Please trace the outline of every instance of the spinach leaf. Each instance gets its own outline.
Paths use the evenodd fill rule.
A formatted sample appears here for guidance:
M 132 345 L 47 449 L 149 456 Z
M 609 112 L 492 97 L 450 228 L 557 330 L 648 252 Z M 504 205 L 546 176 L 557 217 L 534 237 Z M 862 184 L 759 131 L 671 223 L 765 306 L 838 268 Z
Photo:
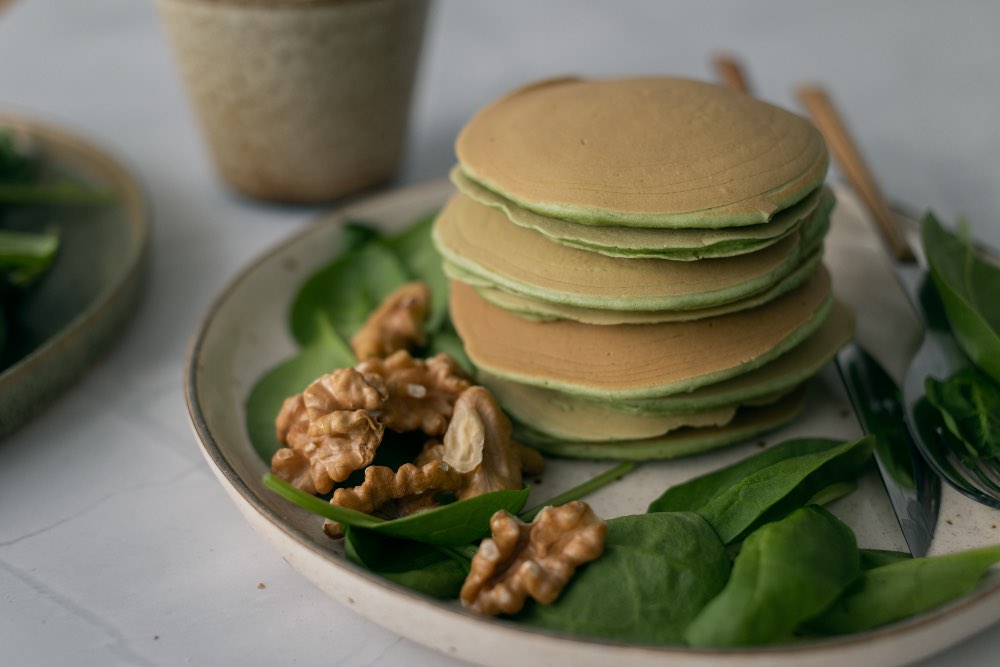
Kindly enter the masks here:
M 800 624 L 822 612 L 833 603 L 860 573 L 860 561 L 854 533 L 829 512 L 815 505 L 797 509 L 782 520 L 764 525 L 748 537 L 735 561 L 730 578 L 722 592 L 709 602 L 685 631 L 685 638 L 691 645 L 708 647 L 760 645 L 788 639 Z
M 996 298 L 1000 290 L 1000 268 L 981 259 L 974 251 L 967 235 L 964 240 L 945 229 L 933 213 L 928 212 L 922 222 L 922 240 L 933 281 L 937 287 L 949 322 L 957 340 L 975 364 L 995 381 L 1000 383 L 1000 299 Z
M 386 244 L 396 255 L 408 273 L 411 280 L 418 280 L 427 284 L 431 294 L 430 308 L 424 330 L 429 333 L 437 332 L 448 324 L 448 305 L 449 293 L 448 280 L 442 268 L 442 259 L 431 239 L 431 228 L 437 212 L 421 218 L 400 233 L 386 239 Z
M 0 282 L 22 289 L 32 286 L 48 270 L 56 256 L 60 239 L 58 231 L 54 229 L 37 232 L 28 232 L 0 229 Z
M 368 316 L 390 293 L 410 278 L 405 268 L 396 255 L 380 237 L 374 235 L 365 242 L 344 252 L 329 264 L 309 277 L 300 289 L 292 305 L 290 320 L 292 334 L 299 344 L 305 346 L 320 335 L 317 324 L 321 317 L 327 321 L 338 335 L 347 340 L 361 327 Z M 364 238 L 364 234 L 355 227 L 353 234 L 355 243 Z
M 352 526 L 366 528 L 370 528 L 385 522 L 383 519 L 351 509 L 332 504 L 318 497 L 305 492 L 293 486 L 284 480 L 271 473 L 267 473 L 262 478 L 263 484 L 284 498 L 313 513 L 323 517 L 340 523 L 344 526 Z
M 246 401 L 246 424 L 248 435 L 255 450 L 267 463 L 280 446 L 276 438 L 274 422 L 284 400 L 288 397 L 300 392 L 320 375 L 338 368 L 355 365 L 354 355 L 345 341 L 338 336 L 323 316 L 317 316 L 315 327 L 316 334 L 296 355 L 269 371 L 256 382 Z
M 867 570 L 897 562 L 904 560 L 912 560 L 911 553 L 900 551 L 872 549 L 860 549 L 861 564 L 862 570 Z
M 854 442 L 837 443 L 825 440 L 805 440 L 791 441 L 730 467 L 697 479 L 669 490 L 649 507 L 660 512 L 665 509 L 697 511 L 708 521 L 726 544 L 738 541 L 756 527 L 780 518 L 801 507 L 822 492 L 846 489 L 840 484 L 853 482 L 872 455 L 873 438 L 867 437 Z
M 681 511 L 697 511 L 708 503 L 712 498 L 750 475 L 788 458 L 828 451 L 841 444 L 840 441 L 816 438 L 789 440 L 771 447 L 731 465 L 671 487 L 649 505 L 648 512 Z
M 942 382 L 930 376 L 925 381 L 927 399 L 941 414 L 947 428 L 964 444 L 970 455 L 985 458 L 1000 456 L 1000 387 L 990 378 L 971 367 L 960 370 Z
M 1000 562 L 1000 545 L 950 554 L 916 559 L 904 559 L 865 571 L 857 583 L 820 616 L 809 621 L 807 628 L 830 634 L 862 632 L 921 613 L 971 592 L 993 564 Z
M 515 619 L 528 624 L 583 636 L 646 643 L 679 643 L 686 627 L 706 603 L 722 590 L 730 570 L 730 564 L 721 543 L 710 526 L 698 515 L 691 513 L 654 513 L 609 519 L 603 556 L 580 568 L 557 600 L 549 606 L 531 602 Z
M 445 353 L 452 357 L 459 365 L 462 369 L 471 375 L 475 375 L 475 369 L 471 361 L 465 353 L 464 346 L 457 334 L 447 330 L 442 330 L 429 334 L 427 345 L 425 352 L 429 358 L 439 353 Z
M 526 488 L 519 490 L 506 490 L 493 492 L 473 497 L 408 516 L 384 522 L 369 528 L 374 532 L 383 535 L 414 540 L 428 544 L 447 546 L 461 545 L 476 541 L 490 534 L 489 522 L 494 513 L 502 509 L 516 515 L 527 501 L 530 490 Z
M 387 520 L 333 504 L 298 489 L 269 472 L 262 477 L 265 485 L 286 499 L 315 514 L 348 526 L 364 528 L 383 536 L 407 539 L 433 545 L 446 546 L 460 546 L 476 541 L 490 534 L 489 520 L 495 512 L 502 509 L 515 515 L 523 506 L 529 494 L 530 489 L 499 491 L 485 494 L 398 519 Z
M 414 590 L 439 599 L 456 599 L 468 573 L 468 563 L 432 546 L 411 541 L 383 536 L 361 528 L 347 527 L 345 531 L 345 553 L 348 559 L 394 582 Z

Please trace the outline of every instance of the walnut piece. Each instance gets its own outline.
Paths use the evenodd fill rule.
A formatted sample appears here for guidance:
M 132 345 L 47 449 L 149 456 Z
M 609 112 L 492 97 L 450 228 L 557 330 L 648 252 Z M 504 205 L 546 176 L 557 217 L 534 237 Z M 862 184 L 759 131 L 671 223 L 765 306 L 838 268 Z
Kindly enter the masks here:
M 442 459 L 463 474 L 463 486 L 457 495 L 460 500 L 498 490 L 522 488 L 521 459 L 512 439 L 512 425 L 489 390 L 481 386 L 471 386 L 461 394 L 455 404 L 451 421 L 443 439 Z
M 370 464 L 384 433 L 384 426 L 372 416 L 385 404 L 386 390 L 377 379 L 370 380 L 355 370 L 346 368 L 321 376 L 298 395 L 286 399 L 276 419 L 276 437 L 286 447 L 278 450 L 272 458 L 271 468 L 274 473 L 298 488 L 310 493 L 328 493 L 335 483 L 345 480 L 352 472 Z
M 439 493 L 456 491 L 462 485 L 462 475 L 441 460 L 433 460 L 419 467 L 409 463 L 401 465 L 395 473 L 389 467 L 372 465 L 366 468 L 364 482 L 359 486 L 337 488 L 331 500 L 332 504 L 388 519 L 398 518 L 438 506 L 435 498 Z M 329 520 L 324 526 L 324 531 L 331 537 L 342 537 L 340 526 Z
M 383 424 L 389 429 L 399 432 L 419 430 L 430 436 L 440 436 L 446 431 L 456 401 L 461 393 L 471 385 L 471 381 L 451 357 L 443 353 L 426 360 L 413 358 L 407 351 L 401 350 L 384 359 L 373 358 L 360 363 L 355 368 L 372 383 L 382 383 L 387 392 L 387 400 L 378 415 Z
M 367 319 L 362 327 L 351 339 L 350 344 L 357 358 L 363 360 L 386 357 L 397 351 L 423 345 L 426 341 L 423 331 L 423 323 L 427 315 L 430 298 L 430 291 L 427 285 L 421 282 L 411 282 L 403 285 L 384 299 L 380 305 Z
M 518 456 L 523 474 L 534 475 L 539 475 L 545 470 L 545 460 L 542 454 L 536 449 L 515 441 L 513 444 Z
M 471 568 L 460 592 L 461 603 L 469 609 L 482 615 L 513 614 L 521 610 L 529 596 L 542 604 L 549 604 L 557 598 L 579 565 L 597 559 L 603 551 L 607 524 L 597 517 L 585 502 L 574 501 L 558 507 L 546 507 L 531 524 L 525 524 L 504 510 L 495 513 L 490 521 L 492 536 L 482 541 L 472 561 Z

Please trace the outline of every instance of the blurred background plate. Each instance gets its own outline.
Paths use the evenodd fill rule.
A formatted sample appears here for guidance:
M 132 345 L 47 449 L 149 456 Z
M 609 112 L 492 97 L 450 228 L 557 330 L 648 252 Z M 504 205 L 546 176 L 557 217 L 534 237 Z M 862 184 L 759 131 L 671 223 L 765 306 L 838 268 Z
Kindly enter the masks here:
M 26 137 L 34 144 L 45 167 L 111 195 L 111 201 L 100 205 L 21 207 L 4 214 L 19 222 L 37 219 L 39 226 L 57 226 L 61 239 L 60 251 L 50 271 L 19 308 L 10 323 L 10 339 L 0 362 L 0 436 L 7 434 L 37 414 L 74 381 L 108 348 L 134 311 L 141 289 L 148 244 L 148 211 L 143 195 L 131 173 L 108 153 L 62 129 L 22 117 L 0 112 L 0 127 Z

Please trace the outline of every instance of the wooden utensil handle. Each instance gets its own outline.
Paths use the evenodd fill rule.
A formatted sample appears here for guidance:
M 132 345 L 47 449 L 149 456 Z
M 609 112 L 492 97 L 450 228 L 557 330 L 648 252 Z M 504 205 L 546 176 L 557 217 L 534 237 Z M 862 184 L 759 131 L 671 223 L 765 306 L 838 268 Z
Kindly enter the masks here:
M 719 77 L 724 84 L 733 89 L 746 94 L 751 94 L 751 87 L 741 64 L 738 59 L 728 54 L 718 54 L 713 59 L 713 65 Z
M 822 134 L 845 176 L 864 202 L 873 218 L 889 251 L 897 260 L 906 262 L 914 260 L 913 252 L 902 233 L 890 208 L 856 145 L 853 141 L 829 97 L 821 87 L 814 85 L 806 85 L 796 88 L 799 99 Z

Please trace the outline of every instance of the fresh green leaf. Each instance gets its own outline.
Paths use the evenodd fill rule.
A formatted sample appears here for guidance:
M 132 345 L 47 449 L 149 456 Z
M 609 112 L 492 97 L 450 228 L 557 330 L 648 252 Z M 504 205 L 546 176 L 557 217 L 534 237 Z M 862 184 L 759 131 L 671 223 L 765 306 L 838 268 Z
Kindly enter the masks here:
M 383 519 L 341 506 L 332 504 L 327 501 L 298 489 L 287 482 L 271 473 L 266 473 L 261 480 L 269 488 L 291 502 L 313 513 L 346 526 L 352 526 L 364 528 L 371 528 L 386 522 Z
M 453 599 L 457 597 L 468 572 L 468 563 L 440 548 L 416 542 L 384 536 L 362 528 L 346 527 L 345 532 L 345 554 L 349 560 L 398 584 L 438 599 Z
M 609 519 L 603 556 L 580 568 L 557 600 L 551 605 L 529 604 L 515 619 L 528 624 L 582 636 L 643 643 L 680 643 L 687 626 L 723 587 L 729 574 L 730 562 L 715 532 L 700 516 L 692 513 L 653 513 Z
M 860 549 L 861 563 L 862 570 L 867 570 L 897 562 L 912 559 L 912 554 L 902 551 L 870 549 Z
M 949 322 L 957 340 L 976 366 L 996 381 L 1000 383 L 1000 297 L 1000 267 L 984 261 L 974 250 L 968 236 L 964 239 L 948 231 L 932 213 L 928 212 L 922 222 L 922 240 L 932 279 L 939 292 Z
M 269 371 L 254 385 L 246 402 L 246 422 L 248 435 L 256 451 L 262 459 L 269 462 L 274 453 L 280 446 L 276 438 L 274 422 L 285 399 L 301 391 L 319 376 L 338 368 L 353 366 L 355 362 L 353 353 L 345 342 L 334 331 L 324 317 L 318 317 L 315 326 L 316 335 L 296 355 Z
M 61 180 L 50 183 L 40 184 L 0 184 L 0 205 L 65 205 L 72 206 L 105 204 L 115 200 L 113 193 L 94 189 L 68 180 Z
M 308 278 L 294 300 L 291 311 L 290 324 L 293 335 L 300 345 L 306 346 L 320 334 L 317 324 L 322 316 L 339 336 L 347 341 L 361 327 L 368 316 L 390 293 L 409 279 L 405 267 L 381 238 L 375 237 L 343 254 Z
M 514 515 L 522 508 L 529 494 L 529 489 L 499 491 L 480 495 L 398 519 L 387 520 L 333 504 L 298 489 L 272 474 L 268 473 L 263 478 L 264 484 L 285 498 L 311 512 L 346 526 L 365 528 L 383 536 L 411 540 L 427 544 L 443 546 L 458 546 L 474 542 L 490 534 L 489 521 L 495 512 L 503 509 Z
M 846 480 L 848 481 L 836 482 L 821 489 L 810 498 L 805 504 L 825 505 L 830 503 L 853 492 L 858 486 L 856 480 Z
M 853 442 L 837 443 L 826 440 L 799 440 L 784 444 L 716 472 L 671 489 L 650 505 L 653 511 L 678 510 L 697 511 L 709 522 L 727 544 L 741 539 L 757 526 L 779 519 L 809 502 L 817 493 L 834 485 L 855 480 L 872 455 L 873 439 L 869 437 Z
M 455 360 L 464 371 L 471 375 L 475 375 L 475 368 L 465 352 L 463 343 L 455 333 L 445 330 L 429 334 L 427 346 L 425 352 L 428 357 L 432 357 L 439 353 L 445 353 Z
M 903 559 L 865 571 L 858 582 L 820 616 L 807 623 L 810 630 L 833 634 L 862 632 L 927 611 L 968 593 L 975 589 L 991 566 L 1000 561 L 1000 546 L 992 546 L 952 554 L 914 559 Z
M 695 646 L 712 647 L 759 645 L 790 639 L 794 630 L 805 621 L 821 613 L 833 603 L 860 573 L 860 559 L 854 534 L 848 527 L 824 509 L 812 505 L 794 511 L 782 520 L 764 525 L 748 536 L 733 566 L 732 573 L 722 592 L 709 602 L 685 632 L 686 641 Z
M 706 505 L 712 498 L 741 481 L 748 476 L 783 460 L 809 454 L 826 452 L 840 445 L 841 441 L 817 438 L 788 440 L 763 450 L 736 463 L 671 487 L 649 505 L 648 512 L 685 511 L 696 511 Z
M 424 216 L 398 234 L 386 239 L 387 246 L 394 251 L 411 278 L 426 283 L 431 293 L 430 307 L 425 325 L 425 332 L 430 333 L 438 332 L 447 324 L 449 291 L 448 282 L 442 267 L 442 259 L 431 239 L 431 229 L 436 213 Z
M 39 161 L 34 157 L 18 146 L 14 135 L 8 130 L 0 128 L 0 185 L 29 184 L 37 180 L 40 167 Z
M 55 258 L 59 245 L 59 234 L 55 229 L 34 233 L 0 229 L 0 274 L 9 285 L 23 289 L 33 284 L 48 270 Z
M 965 446 L 971 456 L 987 458 L 1000 456 L 1000 387 L 988 376 L 970 367 L 959 371 L 942 382 L 932 377 L 926 378 L 925 383 L 927 400 L 940 412 L 947 427 Z
M 500 509 L 516 515 L 528 500 L 529 488 L 518 490 L 503 490 L 476 496 L 398 519 L 387 521 L 371 528 L 373 532 L 392 537 L 408 539 L 434 545 L 450 546 L 461 545 L 476 541 L 490 534 L 490 518 Z

